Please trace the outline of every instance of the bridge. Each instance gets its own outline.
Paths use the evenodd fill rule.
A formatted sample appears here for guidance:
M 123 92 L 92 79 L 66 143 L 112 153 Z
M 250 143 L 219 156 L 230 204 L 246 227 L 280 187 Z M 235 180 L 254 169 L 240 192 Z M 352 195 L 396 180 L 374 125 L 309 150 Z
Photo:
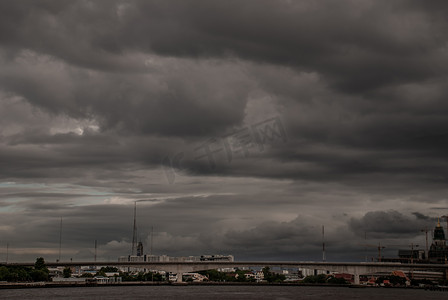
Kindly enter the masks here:
M 179 274 L 215 269 L 231 268 L 252 267 L 260 267 L 301 268 L 328 271 L 342 273 L 346 273 L 354 275 L 354 284 L 360 284 L 359 275 L 373 274 L 381 272 L 391 272 L 397 270 L 408 272 L 417 271 L 441 271 L 448 280 L 448 264 L 411 264 L 399 263 L 365 262 L 317 262 L 295 261 L 236 261 L 232 262 L 226 261 L 205 261 L 203 262 L 46 262 L 47 267 L 58 267 L 62 266 L 66 267 L 75 266 L 104 266 L 142 268 L 153 270 L 161 270 L 178 274 L 177 278 L 178 282 L 182 282 L 182 278 Z M 0 265 L 11 266 L 34 266 L 34 263 L 27 263 L 4 263 Z

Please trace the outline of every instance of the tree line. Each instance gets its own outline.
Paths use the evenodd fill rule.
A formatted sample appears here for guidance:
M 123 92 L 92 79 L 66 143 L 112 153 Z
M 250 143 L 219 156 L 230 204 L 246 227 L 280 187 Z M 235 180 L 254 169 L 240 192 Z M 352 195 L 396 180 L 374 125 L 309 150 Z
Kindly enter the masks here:
M 49 271 L 45 264 L 44 258 L 40 257 L 36 259 L 34 267 L 9 266 L 0 266 L 0 281 L 16 282 L 47 281 L 49 280 Z

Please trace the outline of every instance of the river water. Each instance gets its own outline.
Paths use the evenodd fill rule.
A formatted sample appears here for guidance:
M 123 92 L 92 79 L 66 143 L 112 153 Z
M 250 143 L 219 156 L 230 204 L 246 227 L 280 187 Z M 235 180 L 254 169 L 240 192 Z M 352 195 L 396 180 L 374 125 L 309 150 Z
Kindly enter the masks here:
M 381 288 L 358 288 L 336 287 L 290 286 L 195 286 L 125 286 L 58 288 L 7 289 L 0 290 L 0 299 L 122 299 L 210 299 L 214 300 L 227 299 L 276 299 L 280 300 L 289 299 L 374 299 L 389 300 L 404 299 L 408 300 L 437 299 L 448 299 L 448 292 L 403 289 Z

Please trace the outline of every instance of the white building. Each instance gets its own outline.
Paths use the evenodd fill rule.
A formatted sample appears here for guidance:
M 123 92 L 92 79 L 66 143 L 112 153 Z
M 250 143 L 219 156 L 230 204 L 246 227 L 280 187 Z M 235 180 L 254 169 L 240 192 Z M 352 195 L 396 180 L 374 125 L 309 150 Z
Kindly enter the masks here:
M 130 255 L 126 256 L 120 256 L 118 259 L 119 262 L 189 262 L 212 261 L 225 261 L 234 262 L 234 255 L 203 255 L 199 256 L 177 257 L 172 257 L 165 255 L 143 255 L 139 256 L 135 255 Z

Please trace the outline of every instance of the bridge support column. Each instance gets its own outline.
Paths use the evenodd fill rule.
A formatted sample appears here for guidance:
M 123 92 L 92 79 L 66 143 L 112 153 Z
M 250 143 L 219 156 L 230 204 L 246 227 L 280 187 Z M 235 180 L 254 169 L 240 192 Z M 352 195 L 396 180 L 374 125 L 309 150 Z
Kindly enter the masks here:
M 176 282 L 178 283 L 182 283 L 183 281 L 183 277 L 182 279 L 183 272 L 178 272 L 177 274 L 177 278 Z
M 358 273 L 354 273 L 354 284 L 359 285 L 360 283 L 360 277 Z

